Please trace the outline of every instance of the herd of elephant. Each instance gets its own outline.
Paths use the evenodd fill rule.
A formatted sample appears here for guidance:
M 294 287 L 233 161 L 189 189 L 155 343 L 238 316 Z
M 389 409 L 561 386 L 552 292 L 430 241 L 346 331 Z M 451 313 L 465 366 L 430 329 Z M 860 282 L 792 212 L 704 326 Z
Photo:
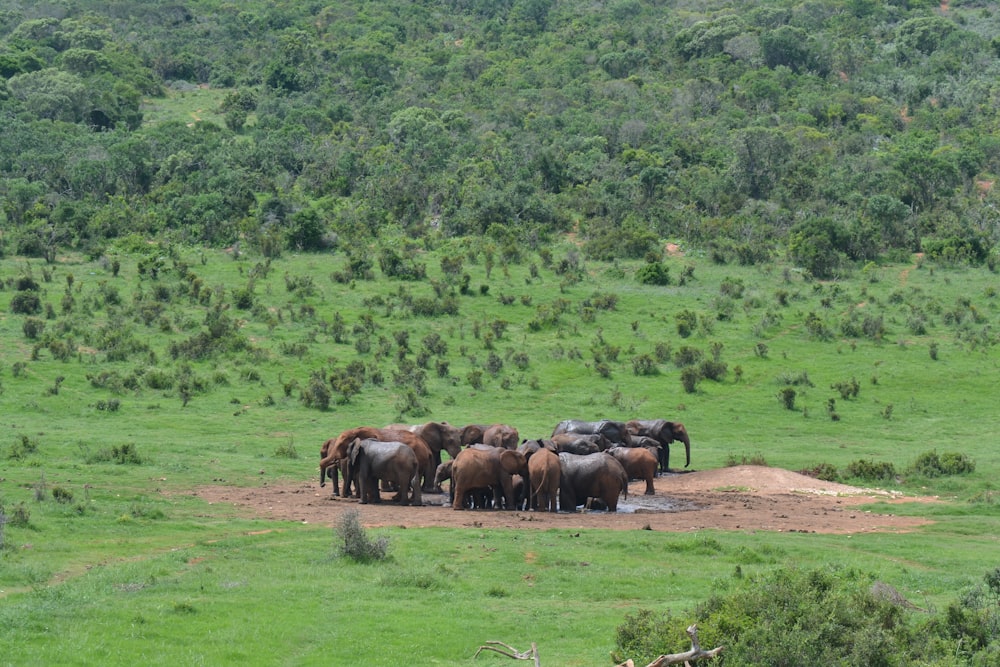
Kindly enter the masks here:
M 563 420 L 548 438 L 521 440 L 517 429 L 506 424 L 453 426 L 447 422 L 350 428 L 322 444 L 319 485 L 324 486 L 328 477 L 333 481 L 333 494 L 351 498 L 352 490 L 362 503 L 381 502 L 380 491 L 392 491 L 400 504 L 422 505 L 422 493 L 441 493 L 441 483 L 450 479 L 449 496 L 453 509 L 535 509 L 541 511 L 575 511 L 579 506 L 616 512 L 619 496 L 626 494 L 630 478 L 646 481 L 646 495 L 654 494 L 653 477 L 669 470 L 670 444 L 677 440 L 685 445 L 686 467 L 690 465 L 690 440 L 683 423 L 661 420 L 601 421 Z M 343 476 L 343 490 L 339 489 L 339 476 Z M 449 460 L 443 461 L 442 452 L 448 452 Z

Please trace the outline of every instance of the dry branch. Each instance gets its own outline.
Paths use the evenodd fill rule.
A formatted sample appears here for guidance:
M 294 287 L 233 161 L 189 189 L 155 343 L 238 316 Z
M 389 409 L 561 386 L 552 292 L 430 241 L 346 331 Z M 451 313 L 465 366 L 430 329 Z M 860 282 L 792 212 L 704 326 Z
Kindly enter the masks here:
M 692 643 L 692 648 L 687 652 L 660 656 L 645 667 L 662 667 L 682 663 L 690 667 L 689 662 L 717 656 L 724 648 L 720 646 L 708 651 L 701 649 L 697 636 L 697 626 L 693 624 L 686 629 Z M 477 657 L 484 650 L 494 651 L 511 658 L 522 660 L 534 660 L 535 667 L 540 667 L 537 645 L 533 641 L 530 651 L 522 652 L 511 646 L 499 641 L 489 641 L 479 647 L 474 657 Z M 635 667 L 634 661 L 630 659 L 614 667 Z
M 479 653 L 483 650 L 489 650 L 494 651 L 511 658 L 522 660 L 534 660 L 535 667 L 540 667 L 537 645 L 533 642 L 530 651 L 524 652 L 519 651 L 511 646 L 499 641 L 489 641 L 484 645 L 480 646 L 474 657 L 478 657 Z M 508 650 L 497 648 L 497 646 L 501 646 Z
M 692 643 L 692 649 L 686 652 L 659 656 L 645 667 L 665 667 L 668 665 L 678 664 L 683 662 L 686 666 L 691 661 L 714 657 L 720 653 L 723 649 L 721 646 L 707 651 L 701 649 L 697 636 L 697 626 L 693 624 L 686 629 Z M 635 667 L 634 663 L 631 659 L 615 667 Z

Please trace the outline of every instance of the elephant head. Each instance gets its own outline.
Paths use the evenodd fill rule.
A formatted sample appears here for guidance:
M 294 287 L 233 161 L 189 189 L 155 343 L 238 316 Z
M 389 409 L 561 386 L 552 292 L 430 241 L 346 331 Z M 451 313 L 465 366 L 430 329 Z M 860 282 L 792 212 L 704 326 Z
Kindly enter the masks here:
M 462 446 L 463 430 L 446 422 L 428 422 L 424 424 L 406 427 L 401 427 L 422 438 L 430 448 L 432 453 L 434 464 L 437 465 L 441 463 L 441 450 L 447 451 L 451 458 L 456 457 L 461 450 Z M 388 428 L 400 428 L 397 424 Z
M 683 443 L 685 447 L 686 460 L 685 467 L 690 467 L 690 439 L 687 431 L 684 425 L 679 422 L 664 421 L 663 432 L 663 440 L 667 443 L 675 440 Z
M 657 420 L 630 420 L 626 426 L 633 435 L 653 437 L 661 444 L 661 470 L 665 472 L 668 470 L 669 458 L 669 446 L 674 440 L 683 442 L 685 446 L 686 459 L 685 468 L 690 466 L 690 440 L 686 429 L 682 423 L 659 419 Z

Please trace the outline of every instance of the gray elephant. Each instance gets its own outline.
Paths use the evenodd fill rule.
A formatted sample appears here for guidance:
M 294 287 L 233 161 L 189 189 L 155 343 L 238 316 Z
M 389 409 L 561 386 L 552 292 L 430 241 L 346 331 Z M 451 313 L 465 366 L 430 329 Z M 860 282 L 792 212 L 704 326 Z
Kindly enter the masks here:
M 591 505 L 591 500 L 595 499 L 607 507 L 608 511 L 617 511 L 618 497 L 624 493 L 627 498 L 628 478 L 624 467 L 613 457 L 604 452 L 595 454 L 579 455 L 564 453 L 559 454 L 560 468 L 559 506 L 562 511 L 574 511 L 578 505 Z
M 599 434 L 604 436 L 610 443 L 625 446 L 632 446 L 630 433 L 624 422 L 609 420 L 592 421 L 574 420 L 562 420 L 553 431 L 553 436 L 563 433 L 584 434 Z
M 682 423 L 658 419 L 656 420 L 630 420 L 626 425 L 630 433 L 634 435 L 650 437 L 659 442 L 660 448 L 659 466 L 661 473 L 669 471 L 670 444 L 674 441 L 684 442 L 686 458 L 685 468 L 690 466 L 690 439 L 686 429 Z
M 527 460 L 523 453 L 510 449 L 480 446 L 470 446 L 459 453 L 452 465 L 451 473 L 454 490 L 452 508 L 457 509 L 464 509 L 464 500 L 466 493 L 476 488 L 489 487 L 495 489 L 498 496 L 502 495 L 502 501 L 493 503 L 496 510 L 502 505 L 511 508 L 515 507 L 513 476 L 518 474 L 528 480 Z
M 422 505 L 420 471 L 416 454 L 409 446 L 401 442 L 357 438 L 347 447 L 347 457 L 348 465 L 346 478 L 354 481 L 362 504 L 380 502 L 379 479 L 394 485 L 399 489 L 399 503 L 404 504 Z
M 607 449 L 612 446 L 605 436 L 601 434 L 591 434 L 559 433 L 551 437 L 550 441 L 555 445 L 557 453 L 564 452 L 578 454 L 587 454 L 596 453 Z

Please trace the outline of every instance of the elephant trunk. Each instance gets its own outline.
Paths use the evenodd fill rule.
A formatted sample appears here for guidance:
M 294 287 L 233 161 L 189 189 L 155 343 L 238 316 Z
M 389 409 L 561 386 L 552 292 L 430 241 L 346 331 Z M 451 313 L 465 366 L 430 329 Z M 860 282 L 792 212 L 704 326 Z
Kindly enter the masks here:
M 686 435 L 682 440 L 685 446 L 686 460 L 685 467 L 690 467 L 690 439 Z

